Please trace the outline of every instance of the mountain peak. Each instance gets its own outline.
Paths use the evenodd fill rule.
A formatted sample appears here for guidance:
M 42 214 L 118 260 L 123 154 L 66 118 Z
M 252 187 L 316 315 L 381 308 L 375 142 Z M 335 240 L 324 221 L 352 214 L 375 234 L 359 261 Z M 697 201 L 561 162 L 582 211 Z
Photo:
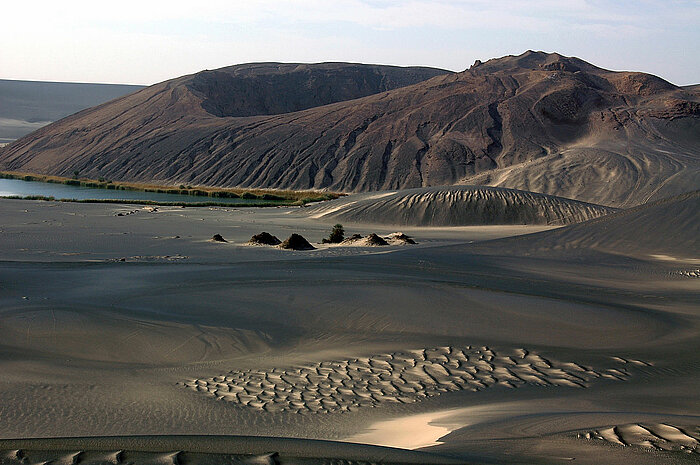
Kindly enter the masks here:
M 516 71 L 530 70 L 563 71 L 573 72 L 580 71 L 605 71 L 577 57 L 569 57 L 556 53 L 551 53 L 539 51 L 528 50 L 520 55 L 510 55 L 498 58 L 491 59 L 483 63 L 478 60 L 479 65 L 470 68 L 479 74 L 483 74 L 509 70 Z

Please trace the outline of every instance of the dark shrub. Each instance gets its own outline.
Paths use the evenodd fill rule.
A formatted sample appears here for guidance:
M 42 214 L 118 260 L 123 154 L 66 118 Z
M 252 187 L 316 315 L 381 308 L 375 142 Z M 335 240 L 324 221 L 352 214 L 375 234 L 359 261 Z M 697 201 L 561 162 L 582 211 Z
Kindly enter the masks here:
M 328 243 L 341 243 L 344 239 L 344 229 L 342 224 L 336 224 L 331 231 L 328 238 Z

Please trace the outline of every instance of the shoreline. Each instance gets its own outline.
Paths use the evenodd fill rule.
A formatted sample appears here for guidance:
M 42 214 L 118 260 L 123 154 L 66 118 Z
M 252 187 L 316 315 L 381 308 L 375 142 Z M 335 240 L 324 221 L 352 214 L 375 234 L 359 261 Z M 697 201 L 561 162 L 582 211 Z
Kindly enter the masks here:
M 221 188 L 199 185 L 195 186 L 182 184 L 178 186 L 172 186 L 153 184 L 114 181 L 103 179 L 75 178 L 10 171 L 0 171 L 0 179 L 8 179 L 66 185 L 99 189 L 133 191 L 194 196 L 213 198 L 239 198 L 249 200 L 281 201 L 294 202 L 288 204 L 304 204 L 312 202 L 336 199 L 345 194 L 332 192 L 280 190 L 271 189 Z
M 306 204 L 296 202 L 276 201 L 271 201 L 256 203 L 207 202 L 162 202 L 150 200 L 128 199 L 76 199 L 58 198 L 47 196 L 32 195 L 30 196 L 0 196 L 0 199 L 14 200 L 59 202 L 70 203 L 94 203 L 138 205 L 161 206 L 202 207 L 233 207 L 238 208 L 253 207 L 301 206 Z

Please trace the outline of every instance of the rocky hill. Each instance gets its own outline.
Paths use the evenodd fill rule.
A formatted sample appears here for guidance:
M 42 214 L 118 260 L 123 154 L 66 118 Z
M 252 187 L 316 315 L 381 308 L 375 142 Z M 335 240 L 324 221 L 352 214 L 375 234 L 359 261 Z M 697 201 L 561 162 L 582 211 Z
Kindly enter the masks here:
M 481 184 L 533 191 L 616 207 L 631 206 L 695 189 L 700 183 L 700 96 L 695 88 L 681 88 L 652 75 L 630 72 L 611 72 L 571 57 L 530 51 L 518 56 L 510 56 L 476 64 L 464 72 L 443 74 L 402 88 L 398 86 L 439 74 L 439 70 L 420 72 L 410 68 L 376 71 L 377 67 L 357 69 L 358 65 L 254 65 L 236 72 L 236 67 L 207 71 L 161 83 L 104 105 L 84 111 L 39 130 L 0 151 L 0 169 L 71 175 L 75 170 L 88 177 L 106 177 L 117 180 L 296 189 L 326 189 L 355 192 L 460 184 Z

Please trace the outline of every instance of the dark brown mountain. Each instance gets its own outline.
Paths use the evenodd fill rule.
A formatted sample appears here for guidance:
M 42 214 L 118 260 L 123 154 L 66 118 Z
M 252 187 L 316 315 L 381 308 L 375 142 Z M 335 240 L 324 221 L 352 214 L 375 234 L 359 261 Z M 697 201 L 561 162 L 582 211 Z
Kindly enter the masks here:
M 328 100 L 307 86 L 321 89 L 328 80 L 347 90 L 347 65 L 321 65 L 320 76 L 343 75 L 321 78 L 309 71 L 296 71 L 295 64 L 278 72 L 295 78 L 284 89 L 271 83 L 283 78 L 249 69 L 240 74 L 247 85 L 237 84 L 235 67 L 171 80 L 101 106 L 86 110 L 39 130 L 0 151 L 0 169 L 69 175 L 77 170 L 84 176 L 150 182 L 305 189 L 322 188 L 349 192 L 459 184 L 484 184 L 551 194 L 611 206 L 629 206 L 691 190 L 700 185 L 700 96 L 694 89 L 683 89 L 649 74 L 607 71 L 578 59 L 539 52 L 528 52 L 476 64 L 464 72 L 437 76 L 423 82 L 356 99 L 271 116 L 260 113 L 285 112 Z M 351 95 L 339 90 L 324 95 Z
M 186 85 L 196 96 L 202 99 L 202 107 L 209 113 L 219 117 L 267 115 L 287 113 L 363 97 L 414 84 L 436 76 L 452 73 L 446 70 L 424 67 L 403 67 L 342 63 L 298 64 L 294 63 L 254 63 L 232 66 L 211 71 L 203 71 L 193 75 Z

